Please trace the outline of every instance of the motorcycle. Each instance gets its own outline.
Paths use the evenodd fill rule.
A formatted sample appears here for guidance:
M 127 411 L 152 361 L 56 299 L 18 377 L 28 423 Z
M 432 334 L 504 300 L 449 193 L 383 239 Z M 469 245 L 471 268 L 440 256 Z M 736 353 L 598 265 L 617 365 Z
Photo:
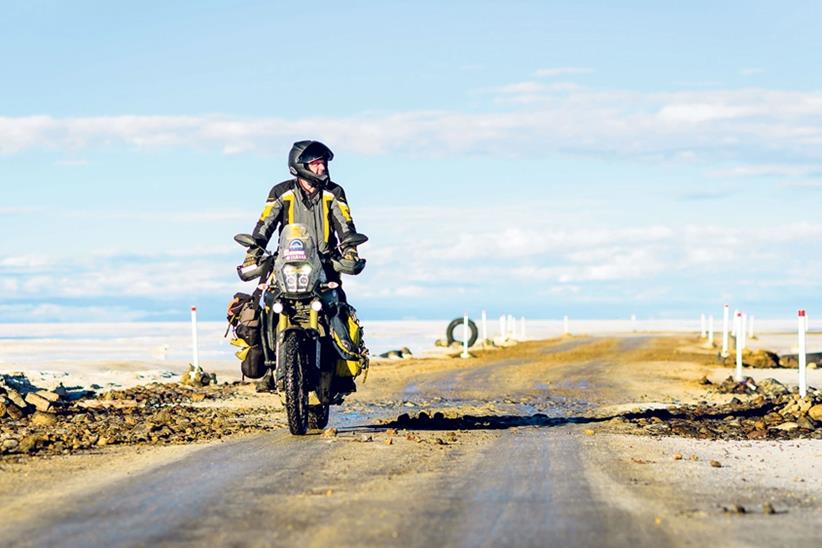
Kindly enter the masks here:
M 332 311 L 341 305 L 337 291 L 338 283 L 327 279 L 316 245 L 305 224 L 287 224 L 281 232 L 277 252 L 273 254 L 259 245 L 250 234 L 238 234 L 233 239 L 242 246 L 261 253 L 259 267 L 251 276 L 259 275 L 262 292 L 262 305 L 260 326 L 265 365 L 273 373 L 276 388 L 285 405 L 290 433 L 302 436 L 309 429 L 323 429 L 329 421 L 330 405 L 339 405 L 352 390 L 353 378 L 368 368 L 368 353 L 362 342 L 360 333 L 356 352 L 347 352 L 333 341 Z M 363 235 L 353 234 L 340 245 L 356 246 L 368 239 Z M 238 268 L 241 279 L 247 280 L 249 275 Z M 349 379 L 337 374 L 340 369 L 350 375 Z

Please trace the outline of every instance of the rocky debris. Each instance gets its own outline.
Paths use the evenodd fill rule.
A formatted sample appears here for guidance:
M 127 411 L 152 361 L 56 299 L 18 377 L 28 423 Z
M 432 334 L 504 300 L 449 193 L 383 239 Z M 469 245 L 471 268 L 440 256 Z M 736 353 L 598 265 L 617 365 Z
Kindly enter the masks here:
M 623 415 L 625 422 L 641 429 L 638 433 L 655 436 L 660 435 L 669 435 L 707 439 L 784 439 L 805 438 L 822 439 L 822 423 L 819 419 L 822 412 L 822 391 L 811 389 L 805 399 L 773 379 L 768 379 L 757 384 L 749 377 L 738 383 L 730 378 L 717 386 L 721 392 L 739 394 L 745 401 L 735 397 L 727 404 L 706 404 L 686 405 Z M 750 398 L 741 395 L 750 394 Z
M 736 381 L 732 376 L 728 376 L 722 383 L 715 385 L 714 391 L 719 393 L 728 394 L 758 394 L 771 398 L 785 395 L 790 392 L 786 386 L 772 378 L 763 379 L 757 384 L 752 377 L 745 377 L 740 381 Z
M 798 359 L 796 354 L 790 354 L 781 356 L 774 352 L 763 349 L 752 350 L 747 348 L 742 350 L 742 361 L 744 366 L 754 368 L 798 368 Z M 809 368 L 815 368 L 817 363 L 822 362 L 822 353 L 806 353 L 807 363 Z M 726 358 L 720 358 L 720 362 L 727 366 L 735 366 L 736 362 L 736 354 L 733 349 Z
M 796 354 L 782 355 L 779 362 L 782 368 L 798 368 L 798 357 Z M 816 369 L 819 363 L 822 363 L 822 352 L 817 352 L 813 353 L 806 353 L 806 364 L 809 369 Z
M 210 407 L 204 403 L 241 395 L 239 383 L 228 385 L 187 386 L 177 383 L 154 383 L 122 390 L 112 390 L 90 399 L 68 401 L 56 391 L 51 396 L 35 390 L 26 393 L 27 407 L 25 411 L 10 401 L 4 402 L 5 413 L 0 420 L 0 459 L 17 455 L 64 454 L 110 445 L 129 444 L 144 444 L 159 445 L 209 440 L 243 432 L 266 430 L 283 427 L 282 409 L 271 407 Z M 37 409 L 34 405 L 44 406 L 43 401 L 50 404 L 46 411 Z
M 762 505 L 763 513 L 766 514 L 771 515 L 776 513 L 776 512 L 773 506 L 770 502 L 767 502 Z
M 379 357 L 383 358 L 394 359 L 407 359 L 413 357 L 413 355 L 410 349 L 406 347 L 402 347 L 401 349 L 388 351 L 380 354 Z
M 217 384 L 216 374 L 206 372 L 200 367 L 196 367 L 193 365 L 189 365 L 189 370 L 182 375 L 180 382 L 181 384 L 191 386 L 208 386 L 212 384 Z
M 53 391 L 42 390 L 31 384 L 23 374 L 13 374 L 11 375 L 0 375 L 0 424 L 4 420 L 17 421 L 35 412 L 44 413 L 56 413 L 68 404 L 68 399 L 64 396 L 65 390 L 61 392 L 57 390 Z

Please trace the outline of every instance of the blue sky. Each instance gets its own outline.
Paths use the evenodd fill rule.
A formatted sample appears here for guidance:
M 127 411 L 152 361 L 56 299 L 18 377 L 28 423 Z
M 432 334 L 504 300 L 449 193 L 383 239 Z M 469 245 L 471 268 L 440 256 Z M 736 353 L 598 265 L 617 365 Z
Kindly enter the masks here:
M 345 187 L 358 227 L 373 239 L 360 250 L 370 263 L 363 275 L 345 281 L 351 300 L 366 318 L 443 318 L 481 309 L 538 317 L 692 317 L 730 302 L 761 317 L 789 317 L 797 307 L 821 308 L 822 232 L 822 90 L 820 8 L 814 2 L 697 2 L 663 5 L 657 2 L 400 2 L 210 3 L 9 2 L 0 7 L 0 250 L 0 321 L 185 320 L 188 305 L 197 303 L 207 318 L 219 319 L 228 296 L 242 288 L 232 269 L 243 255 L 230 236 L 251 230 L 270 186 L 287 177 L 285 158 L 292 141 L 317 137 L 336 150 L 330 174 Z

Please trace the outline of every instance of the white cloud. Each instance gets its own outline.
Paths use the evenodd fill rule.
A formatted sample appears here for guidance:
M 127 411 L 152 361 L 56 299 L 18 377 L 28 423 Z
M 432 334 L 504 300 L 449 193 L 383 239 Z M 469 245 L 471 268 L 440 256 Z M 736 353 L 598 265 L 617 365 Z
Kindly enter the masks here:
M 289 120 L 280 118 L 246 118 L 226 116 L 126 116 L 58 118 L 48 116 L 0 117 L 0 154 L 11 154 L 34 148 L 51 148 L 66 151 L 120 145 L 138 148 L 169 147 L 206 148 L 229 154 L 279 151 L 299 135 L 313 134 L 336 145 L 339 149 L 369 155 L 400 151 L 409 154 L 439 155 L 457 152 L 515 154 L 569 150 L 594 154 L 652 155 L 699 151 L 701 156 L 720 155 L 726 158 L 758 158 L 756 151 L 785 152 L 810 164 L 822 157 L 822 91 L 776 91 L 763 89 L 711 90 L 664 93 L 650 93 L 580 88 L 573 84 L 524 81 L 494 89 L 487 108 L 502 108 L 485 112 L 441 111 L 414 111 L 394 113 L 363 113 L 342 117 Z M 507 107 L 494 106 L 499 101 Z
M 751 116 L 762 112 L 754 108 L 713 103 L 684 103 L 680 104 L 672 104 L 664 106 L 658 113 L 658 118 L 664 122 L 669 123 L 679 123 L 696 124 L 706 122 Z
M 540 77 L 552 77 L 564 75 L 573 75 L 588 74 L 592 72 L 592 69 L 579 67 L 558 67 L 554 68 L 543 68 L 535 70 L 535 76 Z
M 552 220 L 535 221 L 526 228 L 511 228 L 505 220 L 517 214 L 513 209 L 496 218 L 487 211 L 476 216 L 473 224 L 464 225 L 464 218 L 442 218 L 430 235 L 404 232 L 378 235 L 360 250 L 370 266 L 361 277 L 346 279 L 345 286 L 353 301 L 393 299 L 400 302 L 445 301 L 455 294 L 480 295 L 514 286 L 529 291 L 595 302 L 622 302 L 668 292 L 670 283 L 705 284 L 724 279 L 753 279 L 764 292 L 768 283 L 800 288 L 822 286 L 817 277 L 810 280 L 802 258 L 819 254 L 822 237 L 822 223 L 795 223 L 756 227 L 732 227 L 717 225 L 650 225 L 612 229 L 584 224 L 564 225 Z M 217 250 L 205 248 L 142 254 L 107 252 L 82 257 L 14 256 L 0 258 L 0 291 L 19 300 L 50 300 L 118 297 L 162 300 L 201 295 L 229 295 L 243 287 L 233 272 L 237 256 L 221 255 L 234 249 Z M 387 212 L 402 221 L 395 225 L 407 226 L 399 212 Z M 417 214 L 437 216 L 437 211 Z
M 752 76 L 765 73 L 765 69 L 752 67 L 753 68 L 746 68 L 740 69 L 739 74 L 743 76 Z
M 822 174 L 822 165 L 794 164 L 754 164 L 752 165 L 741 165 L 710 171 L 707 175 L 719 177 L 759 177 L 763 176 L 776 177 L 801 177 L 818 174 Z

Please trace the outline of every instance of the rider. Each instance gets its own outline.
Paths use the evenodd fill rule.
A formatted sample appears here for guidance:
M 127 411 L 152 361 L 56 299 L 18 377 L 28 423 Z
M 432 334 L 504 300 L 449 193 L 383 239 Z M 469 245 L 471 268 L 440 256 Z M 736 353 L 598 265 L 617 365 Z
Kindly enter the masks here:
M 366 261 L 358 256 L 357 246 L 368 239 L 356 231 L 343 188 L 330 180 L 328 164 L 334 156 L 332 151 L 320 141 L 305 140 L 293 143 L 288 158 L 289 171 L 294 178 L 279 183 L 271 189 L 261 215 L 252 233 L 253 237 L 260 247 L 249 249 L 242 267 L 250 267 L 257 264 L 274 231 L 292 223 L 301 223 L 307 227 L 317 245 L 328 281 L 341 284 L 340 273 L 355 275 L 361 273 Z M 330 314 L 331 329 L 338 345 L 345 347 L 341 351 L 356 355 L 358 346 L 348 337 L 347 322 L 345 317 L 348 307 L 344 291 L 339 286 L 336 290 L 340 304 Z

